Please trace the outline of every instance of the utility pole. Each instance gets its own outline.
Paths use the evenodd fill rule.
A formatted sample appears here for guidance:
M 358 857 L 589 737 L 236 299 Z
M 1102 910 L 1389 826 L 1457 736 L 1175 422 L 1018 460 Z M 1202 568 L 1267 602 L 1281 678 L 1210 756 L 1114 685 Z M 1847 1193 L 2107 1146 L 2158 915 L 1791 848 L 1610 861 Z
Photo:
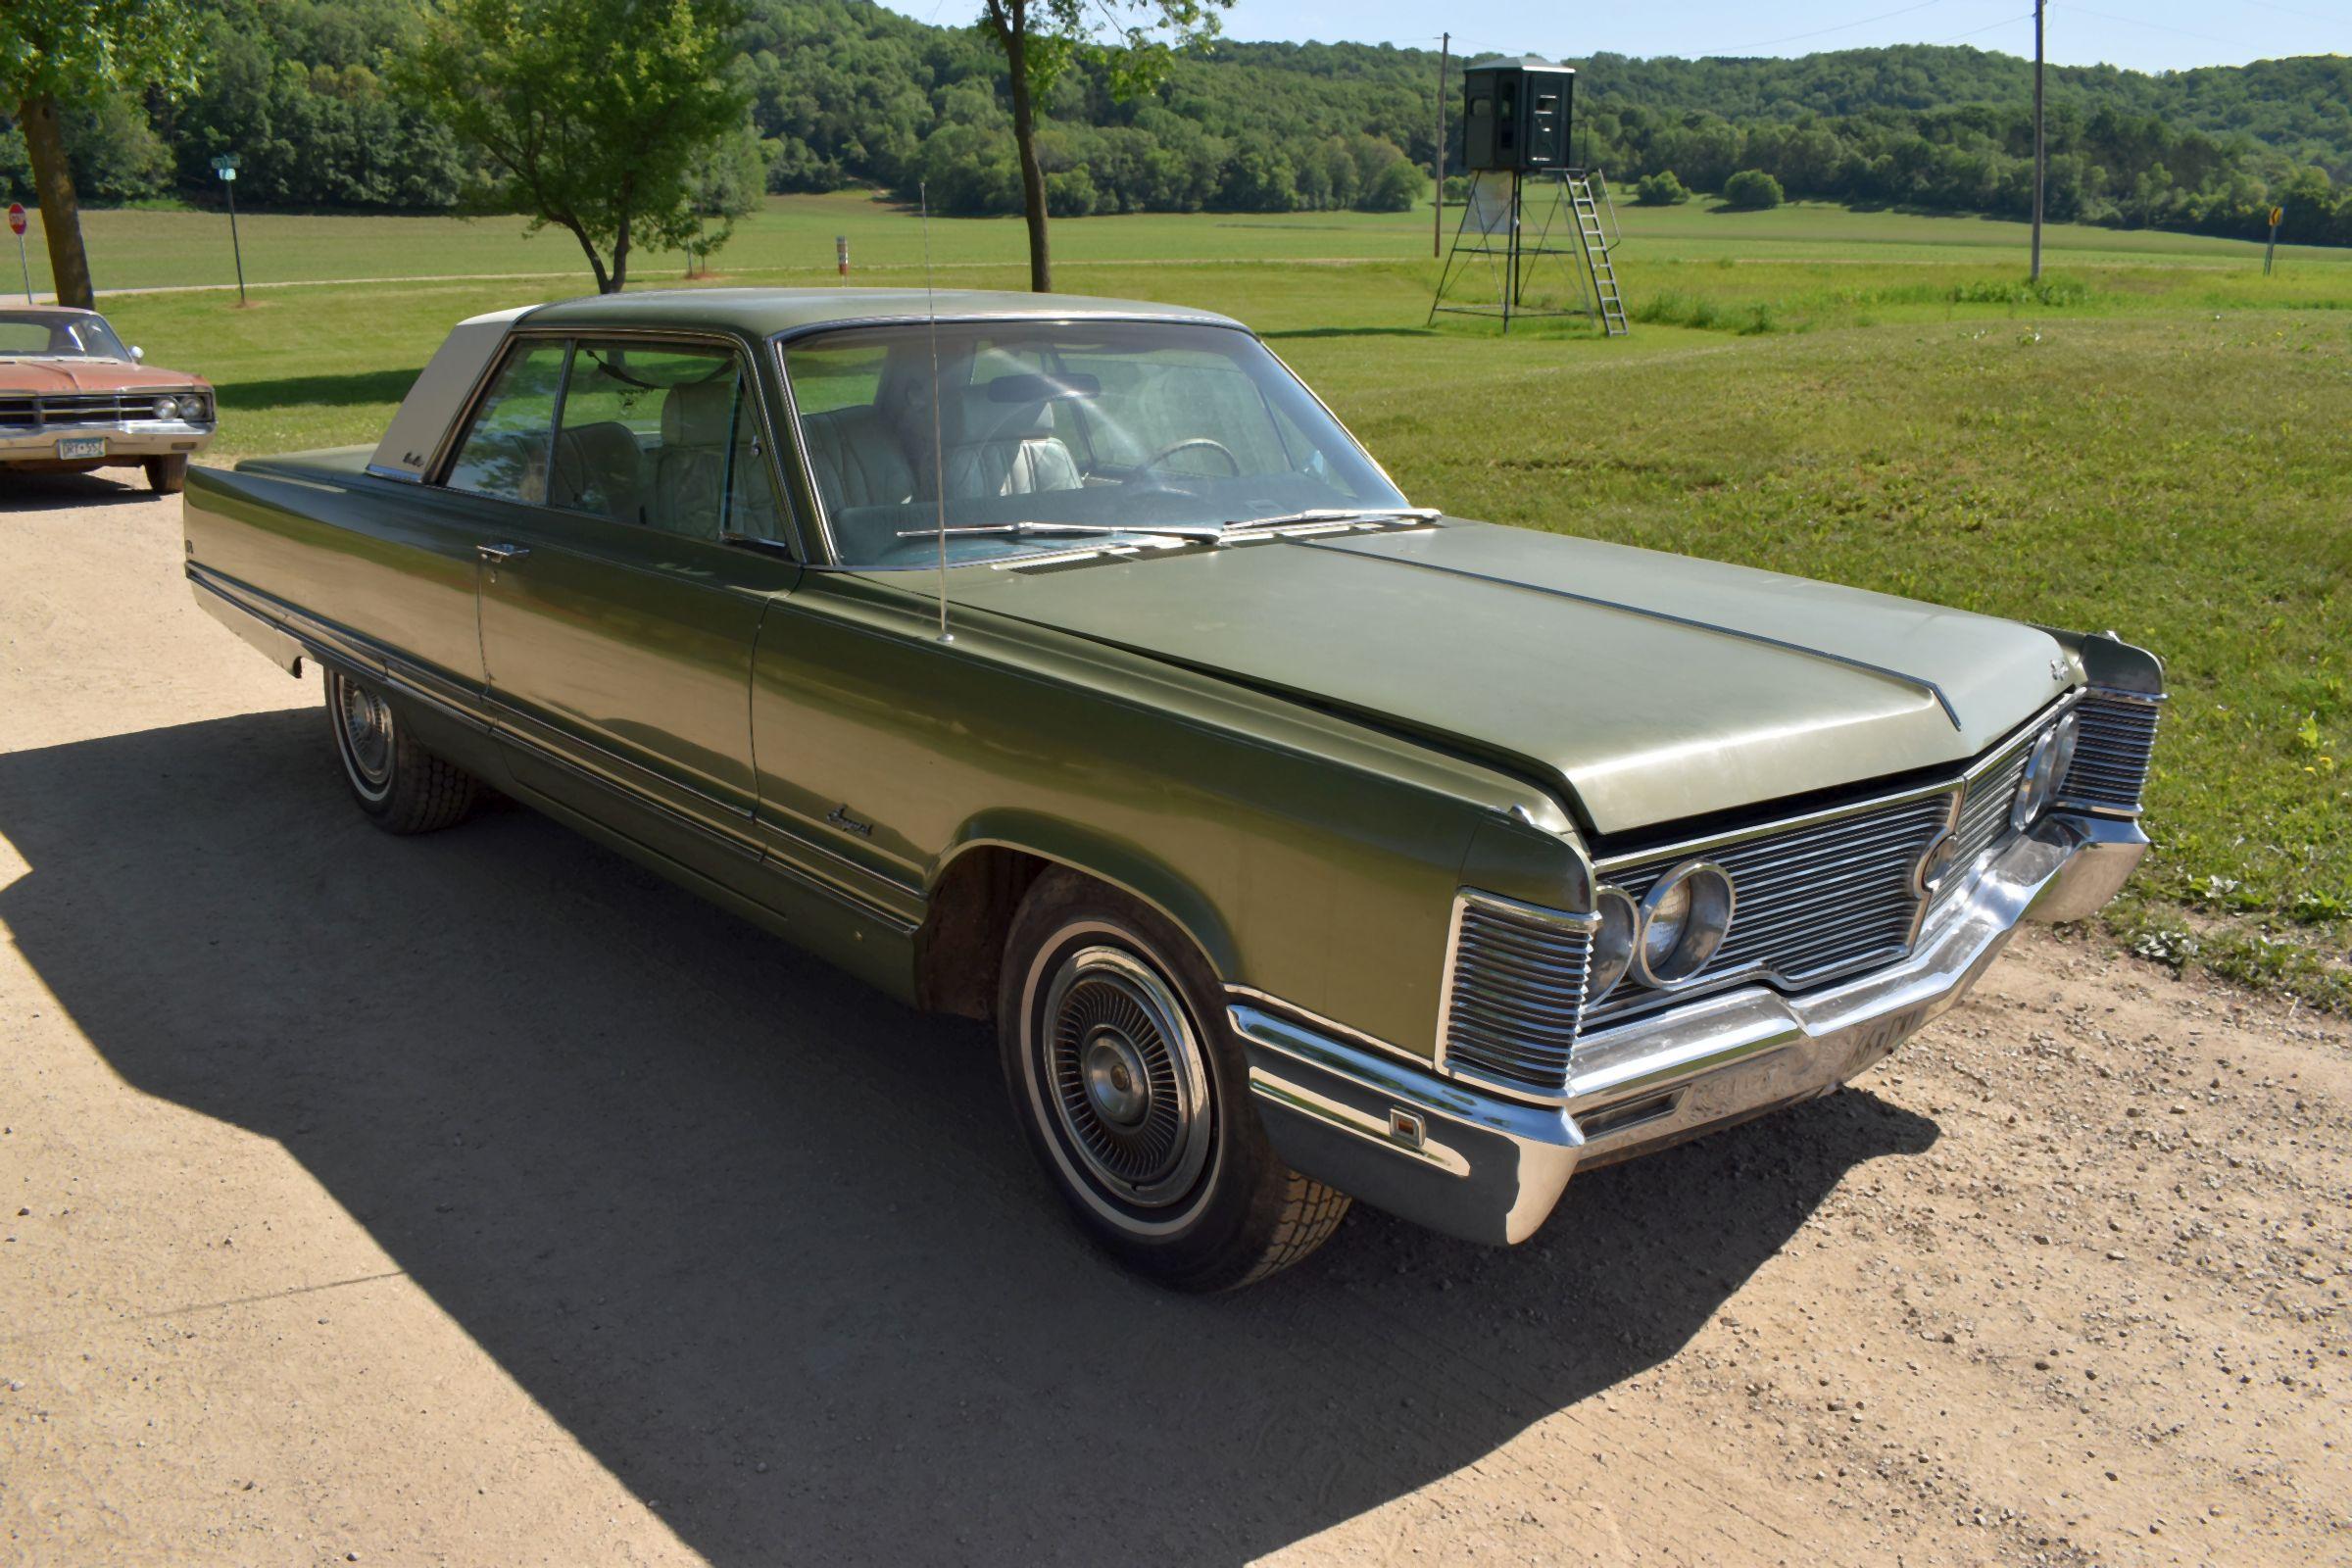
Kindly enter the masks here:
M 1433 162 L 1433 180 L 1435 195 L 1433 214 L 1433 259 L 1442 255 L 1444 194 L 1443 185 L 1446 146 L 1446 84 L 1449 53 L 1450 33 L 1442 33 L 1442 45 L 1437 96 L 1437 130 Z
M 2035 0 L 2034 20 L 2035 51 L 2034 85 L 2034 153 L 2031 279 L 2038 284 L 2042 273 L 2041 258 L 2045 172 L 2046 169 L 2043 87 L 2045 0 Z

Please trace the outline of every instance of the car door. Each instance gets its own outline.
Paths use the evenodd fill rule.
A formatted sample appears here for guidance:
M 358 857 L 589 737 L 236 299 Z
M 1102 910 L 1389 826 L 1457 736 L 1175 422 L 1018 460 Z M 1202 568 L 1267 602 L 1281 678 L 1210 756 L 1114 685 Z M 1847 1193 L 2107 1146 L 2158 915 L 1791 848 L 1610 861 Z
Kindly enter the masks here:
M 453 489 L 494 481 L 511 495 L 499 526 L 480 539 L 480 639 L 490 707 L 513 786 L 542 804 L 567 808 L 742 891 L 758 887 L 759 843 L 752 826 L 757 798 L 748 705 L 751 657 L 764 606 L 800 578 L 785 538 L 758 383 L 729 340 L 617 335 L 564 340 L 564 371 L 547 429 L 501 429 L 495 400 L 486 401 L 449 471 Z M 510 354 L 545 352 L 526 337 Z

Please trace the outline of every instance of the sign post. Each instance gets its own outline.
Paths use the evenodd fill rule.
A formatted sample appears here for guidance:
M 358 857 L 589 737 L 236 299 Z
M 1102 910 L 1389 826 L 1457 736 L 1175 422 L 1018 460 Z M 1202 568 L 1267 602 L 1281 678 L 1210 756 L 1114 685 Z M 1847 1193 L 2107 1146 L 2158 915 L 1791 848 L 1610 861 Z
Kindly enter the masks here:
M 846 287 L 849 273 L 849 245 L 846 235 L 838 235 L 836 241 L 838 286 Z
M 234 199 L 234 186 L 240 162 L 236 154 L 226 154 L 213 158 L 212 165 L 217 175 L 225 186 L 232 236 L 232 252 L 235 258 L 240 307 L 247 304 L 246 288 L 241 260 L 241 245 L 238 236 Z
M 11 203 L 8 210 L 9 224 L 18 241 L 25 297 L 28 304 L 34 302 L 26 255 L 24 237 L 27 225 L 25 208 L 20 203 Z
M 2278 230 L 2281 222 L 2283 214 L 2282 207 L 2275 205 L 2268 214 L 2269 233 L 2265 256 L 2264 275 L 2271 275 L 2273 271 L 2274 257 Z

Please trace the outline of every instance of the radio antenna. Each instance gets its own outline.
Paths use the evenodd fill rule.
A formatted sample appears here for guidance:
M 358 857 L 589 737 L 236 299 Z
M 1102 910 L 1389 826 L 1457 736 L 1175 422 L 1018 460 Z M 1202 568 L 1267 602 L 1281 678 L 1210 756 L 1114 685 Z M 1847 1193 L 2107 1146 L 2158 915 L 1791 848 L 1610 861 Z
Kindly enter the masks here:
M 936 305 L 928 232 L 927 181 L 917 183 L 921 212 L 931 371 L 930 399 L 933 421 L 938 577 L 937 585 L 938 642 L 953 642 L 948 621 L 948 541 L 945 509 L 945 480 Z

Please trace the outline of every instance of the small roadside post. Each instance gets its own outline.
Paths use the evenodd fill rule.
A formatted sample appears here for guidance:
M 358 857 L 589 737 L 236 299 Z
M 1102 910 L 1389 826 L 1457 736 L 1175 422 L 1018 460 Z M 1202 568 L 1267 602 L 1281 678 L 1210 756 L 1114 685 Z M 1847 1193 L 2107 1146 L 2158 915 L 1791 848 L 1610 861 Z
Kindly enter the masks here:
M 846 287 L 849 273 L 849 245 L 846 235 L 837 235 L 836 240 L 838 286 Z
M 11 202 L 8 211 L 8 219 L 11 229 L 17 238 L 25 297 L 28 304 L 33 303 L 33 297 L 24 240 L 27 224 L 26 211 L 22 204 Z
M 235 260 L 240 307 L 248 303 L 241 260 L 241 245 L 238 236 L 234 199 L 234 186 L 240 162 L 238 155 L 225 154 L 213 158 L 212 166 L 217 175 L 224 184 L 232 236 L 232 250 Z
M 2270 210 L 2268 216 L 2269 230 L 2265 256 L 2264 274 L 2272 276 L 2277 234 L 2284 214 L 2281 206 L 2274 205 Z

